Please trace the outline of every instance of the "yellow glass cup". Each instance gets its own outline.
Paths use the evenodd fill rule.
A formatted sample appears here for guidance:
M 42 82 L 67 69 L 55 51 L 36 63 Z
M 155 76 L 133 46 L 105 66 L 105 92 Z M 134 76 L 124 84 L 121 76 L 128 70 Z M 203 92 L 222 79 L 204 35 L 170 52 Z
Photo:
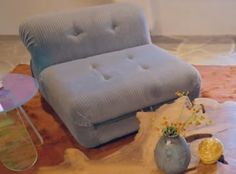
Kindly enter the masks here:
M 223 145 L 217 138 L 209 138 L 205 139 L 199 144 L 198 151 L 200 159 L 204 164 L 212 164 L 218 161 L 218 160 L 221 156 L 222 155 L 224 150 Z

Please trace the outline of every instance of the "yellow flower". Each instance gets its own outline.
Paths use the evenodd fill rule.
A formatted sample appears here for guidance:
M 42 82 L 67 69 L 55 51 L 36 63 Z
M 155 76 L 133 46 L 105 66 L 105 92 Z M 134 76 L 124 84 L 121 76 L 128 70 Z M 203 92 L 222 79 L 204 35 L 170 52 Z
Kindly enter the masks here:
M 188 97 L 186 97 L 189 93 L 190 92 L 183 92 L 177 91 L 176 94 L 178 97 L 182 97 L 185 96 L 186 98 L 186 101 L 182 110 L 179 115 L 179 120 L 178 120 L 175 122 L 173 122 L 166 117 L 167 116 L 162 116 L 161 128 L 157 130 L 165 130 L 167 129 L 165 128 L 171 127 L 175 128 L 178 134 L 185 134 L 184 132 L 191 126 L 198 126 L 202 124 L 206 124 L 207 125 L 212 124 L 212 122 L 210 119 L 206 118 L 204 105 L 200 104 L 196 104 L 192 103 Z M 186 109 L 192 113 L 187 117 L 182 117 L 185 115 L 182 115 L 185 108 Z

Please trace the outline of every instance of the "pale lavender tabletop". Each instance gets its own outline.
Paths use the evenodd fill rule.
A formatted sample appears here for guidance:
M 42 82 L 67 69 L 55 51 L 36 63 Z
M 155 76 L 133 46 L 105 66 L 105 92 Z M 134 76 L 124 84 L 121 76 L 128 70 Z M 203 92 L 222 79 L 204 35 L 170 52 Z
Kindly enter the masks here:
M 36 93 L 38 89 L 38 85 L 37 81 L 33 78 L 29 76 L 25 75 L 10 73 L 11 74 L 7 74 L 3 79 L 3 88 L 0 89 L 0 113 L 2 112 L 6 112 L 16 108 L 22 105 L 31 99 Z

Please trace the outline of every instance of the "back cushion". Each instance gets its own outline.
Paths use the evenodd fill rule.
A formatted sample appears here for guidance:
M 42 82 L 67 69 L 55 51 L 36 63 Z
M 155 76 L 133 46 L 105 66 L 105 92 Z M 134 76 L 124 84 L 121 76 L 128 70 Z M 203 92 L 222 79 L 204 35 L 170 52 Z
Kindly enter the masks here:
M 150 43 L 150 36 L 145 17 L 141 10 L 137 7 L 133 5 L 124 3 L 115 3 L 117 4 L 112 4 L 86 8 L 71 12 L 65 12 L 36 16 L 28 20 L 22 24 L 21 23 L 19 31 L 22 40 L 31 54 L 32 60 L 32 70 L 37 79 L 40 72 L 45 68 L 52 65 L 99 54 L 119 50 L 126 48 L 133 47 Z

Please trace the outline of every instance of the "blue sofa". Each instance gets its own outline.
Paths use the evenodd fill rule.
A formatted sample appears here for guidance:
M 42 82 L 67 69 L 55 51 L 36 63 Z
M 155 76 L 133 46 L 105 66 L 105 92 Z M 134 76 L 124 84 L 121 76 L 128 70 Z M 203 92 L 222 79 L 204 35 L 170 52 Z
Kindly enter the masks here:
M 19 30 L 21 38 L 23 42 L 31 54 L 32 59 L 31 64 L 33 75 L 39 82 L 41 94 L 52 107 L 77 141 L 82 145 L 86 147 L 95 147 L 138 130 L 139 124 L 135 116 L 136 112 L 142 109 L 155 108 L 161 104 L 176 99 L 175 92 L 180 90 L 183 91 L 189 91 L 192 99 L 199 95 L 200 83 L 200 78 L 199 74 L 194 67 L 173 56 L 164 50 L 152 44 L 146 19 L 141 9 L 133 5 L 124 3 L 117 3 L 99 6 L 89 7 L 76 11 L 55 13 L 35 16 L 21 24 Z

